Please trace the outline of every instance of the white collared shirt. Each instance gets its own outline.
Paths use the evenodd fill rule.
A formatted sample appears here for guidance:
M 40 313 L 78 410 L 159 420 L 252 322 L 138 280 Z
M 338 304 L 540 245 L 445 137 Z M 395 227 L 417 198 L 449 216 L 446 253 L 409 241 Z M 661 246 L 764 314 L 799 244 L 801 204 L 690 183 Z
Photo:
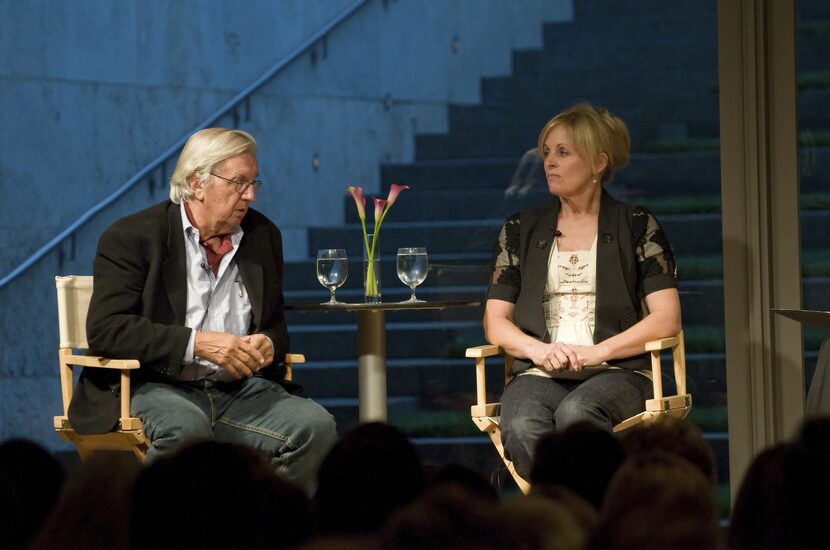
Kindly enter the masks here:
M 222 257 L 216 276 L 208 266 L 206 252 L 199 242 L 199 231 L 189 222 L 183 202 L 180 207 L 186 253 L 185 257 L 187 286 L 187 301 L 185 325 L 193 330 L 182 362 L 183 368 L 178 380 L 196 380 L 206 378 L 221 381 L 235 380 L 225 370 L 203 358 L 194 357 L 195 332 L 225 332 L 239 336 L 248 335 L 252 320 L 252 307 L 237 265 L 233 260 L 244 233 L 241 227 L 236 227 L 231 234 L 232 250 Z

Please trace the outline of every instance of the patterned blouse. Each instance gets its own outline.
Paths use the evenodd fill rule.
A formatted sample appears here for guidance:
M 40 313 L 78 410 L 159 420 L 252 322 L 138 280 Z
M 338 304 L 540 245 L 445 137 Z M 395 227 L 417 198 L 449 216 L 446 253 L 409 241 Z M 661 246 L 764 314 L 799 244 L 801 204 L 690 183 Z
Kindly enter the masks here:
M 638 206 L 634 208 L 632 222 L 632 233 L 636 236 L 635 253 L 638 274 L 637 289 L 638 298 L 642 301 L 646 294 L 646 282 L 650 277 L 669 275 L 676 280 L 677 276 L 676 262 L 670 245 L 664 232 L 653 215 L 645 208 Z M 502 226 L 494 250 L 491 268 L 490 284 L 512 289 L 508 296 L 503 292 L 498 293 L 498 298 L 515 303 L 521 291 L 520 238 L 520 212 L 510 216 Z M 604 266 L 598 265 L 596 269 L 601 270 Z

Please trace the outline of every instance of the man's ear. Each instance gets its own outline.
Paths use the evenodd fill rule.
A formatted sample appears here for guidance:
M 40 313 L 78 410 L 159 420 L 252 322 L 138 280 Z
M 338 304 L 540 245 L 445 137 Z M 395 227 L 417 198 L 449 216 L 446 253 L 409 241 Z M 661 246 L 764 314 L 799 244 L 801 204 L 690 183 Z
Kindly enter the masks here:
M 203 197 L 204 191 L 197 175 L 194 173 L 188 177 L 188 184 L 190 188 L 193 192 L 196 199 L 201 200 Z

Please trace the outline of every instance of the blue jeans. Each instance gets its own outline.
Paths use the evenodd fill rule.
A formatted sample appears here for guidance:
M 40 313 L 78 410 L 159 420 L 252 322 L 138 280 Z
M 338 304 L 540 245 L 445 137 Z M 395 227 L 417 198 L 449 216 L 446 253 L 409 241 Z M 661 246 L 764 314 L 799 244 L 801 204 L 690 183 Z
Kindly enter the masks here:
M 258 449 L 270 457 L 276 472 L 282 477 L 302 487 L 310 494 L 314 489 L 318 467 L 337 439 L 334 419 L 323 407 L 311 400 L 291 395 L 278 384 L 260 377 L 252 377 L 238 382 L 214 382 L 207 380 L 177 383 L 157 382 L 145 382 L 134 391 L 131 403 L 131 413 L 142 419 L 145 432 L 152 443 L 146 457 L 148 462 L 176 449 L 183 443 L 191 440 L 206 439 L 243 444 Z
M 529 479 L 534 457 L 536 442 L 553 429 L 560 430 L 579 422 L 588 422 L 610 432 L 614 425 L 643 411 L 646 399 L 652 398 L 652 383 L 648 378 L 633 371 L 622 369 L 609 369 L 596 374 L 584 381 L 556 379 L 532 375 L 517 376 L 506 386 L 501 399 L 501 420 L 502 440 L 506 453 L 513 463 L 518 473 L 525 479 Z

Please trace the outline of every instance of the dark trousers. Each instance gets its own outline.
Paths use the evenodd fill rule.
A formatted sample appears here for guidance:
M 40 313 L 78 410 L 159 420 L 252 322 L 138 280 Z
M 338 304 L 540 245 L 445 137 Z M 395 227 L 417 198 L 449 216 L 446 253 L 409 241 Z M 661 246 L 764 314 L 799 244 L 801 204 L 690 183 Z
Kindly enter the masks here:
M 506 386 L 501 399 L 501 425 L 504 448 L 519 474 L 529 480 L 536 444 L 542 436 L 554 429 L 560 430 L 579 422 L 588 422 L 610 432 L 614 425 L 643 411 L 645 400 L 652 397 L 652 383 L 648 378 L 636 372 L 624 369 L 609 369 L 594 375 L 586 380 L 557 379 L 532 375 L 517 376 Z

